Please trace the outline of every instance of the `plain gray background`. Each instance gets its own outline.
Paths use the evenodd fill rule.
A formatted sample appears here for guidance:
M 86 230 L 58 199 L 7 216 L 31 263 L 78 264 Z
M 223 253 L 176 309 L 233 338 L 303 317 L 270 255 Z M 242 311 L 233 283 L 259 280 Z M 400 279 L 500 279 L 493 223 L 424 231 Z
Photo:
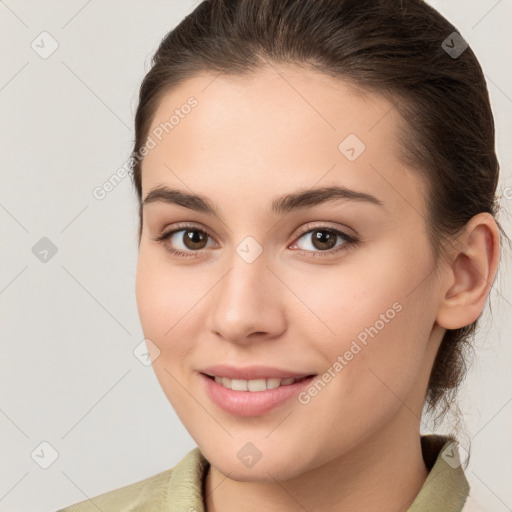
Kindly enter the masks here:
M 0 0 L 1 65 L 0 69 L 1 159 L 0 217 L 2 234 L 0 272 L 1 339 L 0 426 L 1 437 L 0 512 L 54 511 L 59 508 L 142 479 L 173 466 L 195 445 L 166 399 L 150 366 L 144 366 L 132 353 L 143 339 L 135 301 L 134 283 L 137 252 L 137 205 L 129 176 L 101 201 L 91 195 L 128 159 L 133 139 L 133 121 L 139 86 L 159 41 L 200 1 L 84 0 L 54 1 Z M 503 252 L 500 275 L 490 295 L 492 316 L 487 306 L 477 340 L 477 358 L 460 396 L 473 455 L 466 473 L 476 498 L 495 512 L 512 509 L 512 381 L 512 293 L 508 268 L 509 250 Z M 503 212 L 499 219 L 510 234 L 510 219 L 505 215 L 512 202 L 511 139 L 512 86 L 511 61 L 512 0 L 433 0 L 429 1 L 458 28 L 479 59 L 487 78 L 496 123 L 498 155 L 502 169 L 500 186 Z M 59 46 L 47 59 L 39 55 L 50 50 L 53 39 Z M 51 463 L 54 449 L 58 458 L 46 469 L 40 466 Z M 49 250 L 46 261 L 39 260 L 44 249 Z

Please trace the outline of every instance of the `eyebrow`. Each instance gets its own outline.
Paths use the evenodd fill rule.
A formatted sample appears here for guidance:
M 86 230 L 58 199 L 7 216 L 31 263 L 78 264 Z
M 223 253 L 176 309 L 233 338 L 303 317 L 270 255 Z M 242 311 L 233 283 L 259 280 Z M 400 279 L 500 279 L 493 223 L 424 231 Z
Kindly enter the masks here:
M 328 186 L 320 188 L 301 190 L 274 198 L 271 203 L 270 211 L 275 214 L 285 214 L 303 208 L 317 206 L 329 201 L 340 200 L 366 202 L 384 207 L 383 201 L 369 194 L 338 186 Z M 148 193 L 143 201 L 143 206 L 150 203 L 159 202 L 178 205 L 192 210 L 221 218 L 219 211 L 215 206 L 206 196 L 195 194 L 161 185 L 154 188 Z

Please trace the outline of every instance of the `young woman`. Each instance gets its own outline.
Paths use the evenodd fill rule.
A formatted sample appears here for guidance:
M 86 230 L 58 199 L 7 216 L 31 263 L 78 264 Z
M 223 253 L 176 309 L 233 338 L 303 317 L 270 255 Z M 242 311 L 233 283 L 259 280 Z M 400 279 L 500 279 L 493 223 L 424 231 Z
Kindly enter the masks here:
M 495 193 L 499 169 L 494 147 L 494 123 L 483 73 L 475 56 L 455 27 L 422 0 L 205 0 L 165 37 L 142 84 L 135 122 L 136 138 L 132 156 L 134 184 L 141 204 L 136 299 L 152 365 L 168 399 L 197 445 L 172 469 L 67 508 L 65 512 L 126 510 L 199 512 L 300 511 L 467 511 L 470 492 L 455 437 L 440 434 L 420 435 L 423 411 L 446 412 L 464 375 L 465 353 L 497 273 L 500 239 Z

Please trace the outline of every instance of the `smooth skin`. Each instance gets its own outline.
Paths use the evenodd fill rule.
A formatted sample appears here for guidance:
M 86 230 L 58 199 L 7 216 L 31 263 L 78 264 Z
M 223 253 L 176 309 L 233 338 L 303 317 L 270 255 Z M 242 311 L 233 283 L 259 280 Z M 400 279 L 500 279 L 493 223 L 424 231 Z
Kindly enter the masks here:
M 160 201 L 145 204 L 136 278 L 136 298 L 144 335 L 161 351 L 152 364 L 165 395 L 211 465 L 205 483 L 207 512 L 292 511 L 404 511 L 414 500 L 428 474 L 420 452 L 420 422 L 430 372 L 445 329 L 455 329 L 474 322 L 483 310 L 498 265 L 499 231 L 491 215 L 483 213 L 472 218 L 436 271 L 427 236 L 425 186 L 419 173 L 400 162 L 396 134 L 402 120 L 388 100 L 316 71 L 295 66 L 272 64 L 244 77 L 201 73 L 165 95 L 152 121 L 151 131 L 194 95 L 198 103 L 145 157 L 142 168 L 143 197 L 161 184 L 210 198 L 222 218 Z M 397 302 L 403 307 L 307 405 L 293 398 L 264 415 L 246 418 L 227 414 L 208 398 L 198 372 L 209 365 L 223 363 L 235 366 L 268 365 L 299 372 L 324 374 L 365 328 L 372 326 Z M 279 215 L 269 212 L 272 199 L 283 194 L 335 184 L 377 197 L 383 204 L 340 199 Z M 194 229 L 208 233 L 201 250 L 184 239 L 185 230 L 160 243 L 153 239 L 180 223 L 194 223 Z M 359 239 L 353 246 L 338 234 L 331 250 L 313 241 L 314 228 L 338 229 Z M 337 147 L 350 134 L 355 134 L 367 148 L 352 162 Z M 262 254 L 249 264 L 235 250 L 249 235 L 262 247 Z M 236 454 L 249 441 L 263 454 L 260 460 L 250 468 L 241 463 Z M 177 257 L 169 248 L 185 251 L 192 257 Z

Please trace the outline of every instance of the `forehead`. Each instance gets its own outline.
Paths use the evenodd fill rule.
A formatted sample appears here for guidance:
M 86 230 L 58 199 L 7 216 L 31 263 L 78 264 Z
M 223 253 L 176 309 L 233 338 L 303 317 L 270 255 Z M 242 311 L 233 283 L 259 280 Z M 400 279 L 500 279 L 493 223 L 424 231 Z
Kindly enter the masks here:
M 156 145 L 143 160 L 143 192 L 162 183 L 180 183 L 179 175 L 195 188 L 202 184 L 202 193 L 214 192 L 227 180 L 251 190 L 268 191 L 270 186 L 281 189 L 295 189 L 299 186 L 310 187 L 324 179 L 354 188 L 366 187 L 366 191 L 380 194 L 395 202 L 414 204 L 419 208 L 425 191 L 417 173 L 408 168 L 399 160 L 398 131 L 404 122 L 391 103 L 383 97 L 344 80 L 313 70 L 291 65 L 265 67 L 245 75 L 230 75 L 202 73 L 184 82 L 164 96 L 154 115 L 148 135 L 155 139 Z
M 232 74 L 228 75 L 203 72 L 185 81 L 164 95 L 155 112 L 150 131 L 169 120 L 173 112 L 180 113 L 192 96 L 197 100 L 198 105 L 193 110 L 196 130 L 204 123 L 206 129 L 211 128 L 213 122 L 217 128 L 232 129 L 238 125 L 248 129 L 247 123 L 254 127 L 250 133 L 264 129 L 278 132 L 284 129 L 291 135 L 305 134 L 304 127 L 312 135 L 332 131 L 338 137 L 349 129 L 363 138 L 366 132 L 371 130 L 386 116 L 387 134 L 391 125 L 399 124 L 401 120 L 397 114 L 393 115 L 393 105 L 382 96 L 361 87 L 347 80 L 330 76 L 317 70 L 290 65 L 266 66 L 242 75 Z M 171 130 L 176 133 L 179 124 L 187 125 L 180 122 Z

